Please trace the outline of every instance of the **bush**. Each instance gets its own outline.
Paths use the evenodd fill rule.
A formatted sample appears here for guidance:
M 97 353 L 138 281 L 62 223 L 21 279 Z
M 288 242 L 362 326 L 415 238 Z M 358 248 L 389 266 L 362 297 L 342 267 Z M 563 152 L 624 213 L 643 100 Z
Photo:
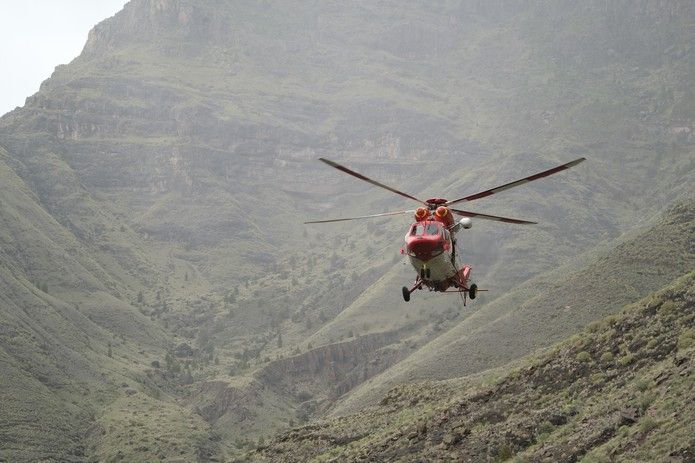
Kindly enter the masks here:
M 595 450 L 590 452 L 583 457 L 580 461 L 580 463 L 610 463 L 611 461 L 610 457 L 608 457 L 604 451 L 599 450 Z
M 539 425 L 538 430 L 540 434 L 548 434 L 552 433 L 554 429 L 554 425 L 548 421 L 544 421 Z
M 643 413 L 656 399 L 656 395 L 653 393 L 646 393 L 642 395 L 641 395 L 638 401 L 639 407 L 642 411 Z
M 627 437 L 629 433 L 630 427 L 626 425 L 623 425 L 618 428 L 617 435 L 620 437 Z
M 513 450 L 509 444 L 505 443 L 498 448 L 497 455 L 495 459 L 496 462 L 503 462 L 509 460 L 514 454 Z
M 586 351 L 582 351 L 578 353 L 576 357 L 576 360 L 580 362 L 587 362 L 591 361 L 591 355 Z
M 596 333 L 604 330 L 608 325 L 603 320 L 599 320 L 591 323 L 587 326 L 587 330 L 591 333 Z
M 677 346 L 679 350 L 683 350 L 695 345 L 695 328 L 691 328 L 684 331 L 678 338 Z
M 612 353 L 610 352 L 606 352 L 601 355 L 600 360 L 603 363 L 608 363 L 613 361 L 614 359 L 614 357 Z
M 639 424 L 639 428 L 642 433 L 647 433 L 658 426 L 658 424 L 653 418 L 646 416 L 640 420 Z
M 634 355 L 629 353 L 619 358 L 621 359 L 617 360 L 621 366 L 627 366 L 633 363 L 634 361 Z
M 673 312 L 677 309 L 677 304 L 670 300 L 668 300 L 662 304 L 659 310 L 659 312 L 663 315 L 667 315 Z
M 637 380 L 635 384 L 636 388 L 641 392 L 643 392 L 650 388 L 651 384 L 651 381 L 647 379 L 643 378 L 638 380 Z
M 597 372 L 599 373 L 592 374 L 590 378 L 592 383 L 593 384 L 598 385 L 605 382 L 606 378 L 605 374 L 601 372 Z

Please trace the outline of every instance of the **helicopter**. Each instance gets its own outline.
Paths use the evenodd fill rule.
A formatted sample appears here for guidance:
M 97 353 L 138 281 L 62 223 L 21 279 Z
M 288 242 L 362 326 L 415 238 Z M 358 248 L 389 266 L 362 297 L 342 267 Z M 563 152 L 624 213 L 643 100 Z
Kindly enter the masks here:
M 423 200 L 374 180 L 335 162 L 319 157 L 320 161 L 347 174 L 421 204 L 416 209 L 387 212 L 362 216 L 329 219 L 304 222 L 306 224 L 315 224 L 337 222 L 407 214 L 414 214 L 414 222 L 408 228 L 405 235 L 405 245 L 400 252 L 407 255 L 416 272 L 416 277 L 412 286 L 402 286 L 402 295 L 405 302 L 409 302 L 412 292 L 426 287 L 431 291 L 460 293 L 465 306 L 467 298 L 475 299 L 479 291 L 484 291 L 471 281 L 471 265 L 458 265 L 456 251 L 456 233 L 472 227 L 472 219 L 481 219 L 521 225 L 531 225 L 537 222 L 485 214 L 449 207 L 455 204 L 473 201 L 546 177 L 573 167 L 584 161 L 583 157 L 555 167 L 497 187 L 449 201 L 439 197 Z M 462 218 L 455 220 L 454 215 Z

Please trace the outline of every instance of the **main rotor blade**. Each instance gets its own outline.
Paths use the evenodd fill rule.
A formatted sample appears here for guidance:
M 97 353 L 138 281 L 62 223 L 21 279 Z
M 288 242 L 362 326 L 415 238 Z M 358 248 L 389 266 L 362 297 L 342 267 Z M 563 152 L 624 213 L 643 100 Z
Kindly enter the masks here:
M 345 218 L 341 218 L 324 220 L 304 222 L 304 224 L 312 224 L 345 221 L 372 218 L 410 213 L 414 213 L 414 210 L 407 210 L 405 211 L 398 211 L 362 216 Z
M 526 225 L 533 224 L 537 224 L 537 222 L 523 220 L 498 216 L 484 214 L 461 210 L 449 208 L 449 210 L 458 215 L 466 217 L 474 217 L 483 219 L 503 222 L 508 223 Z
M 567 163 L 527 177 L 495 188 L 461 198 L 450 201 L 444 204 L 446 206 L 461 202 L 471 201 L 492 195 L 523 184 L 545 177 L 570 168 L 584 161 L 586 158 L 580 158 Z
M 378 182 L 367 177 L 359 173 L 349 169 L 341 165 L 327 159 L 323 158 L 319 158 L 319 160 L 335 168 L 355 177 L 365 181 L 371 184 L 385 189 L 402 196 L 416 201 L 425 205 L 427 205 L 427 203 L 415 197 Z

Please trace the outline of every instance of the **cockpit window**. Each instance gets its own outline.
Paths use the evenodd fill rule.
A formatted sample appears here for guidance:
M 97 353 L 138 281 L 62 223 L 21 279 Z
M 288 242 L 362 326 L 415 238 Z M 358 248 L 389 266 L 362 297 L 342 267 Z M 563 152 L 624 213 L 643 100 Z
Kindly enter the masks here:
M 431 235 L 438 235 L 439 233 L 439 228 L 438 224 L 434 223 L 430 223 L 426 225 L 426 234 Z
M 411 235 L 414 235 L 419 236 L 423 235 L 424 230 L 424 226 L 420 224 L 416 225 L 414 225 L 412 230 Z

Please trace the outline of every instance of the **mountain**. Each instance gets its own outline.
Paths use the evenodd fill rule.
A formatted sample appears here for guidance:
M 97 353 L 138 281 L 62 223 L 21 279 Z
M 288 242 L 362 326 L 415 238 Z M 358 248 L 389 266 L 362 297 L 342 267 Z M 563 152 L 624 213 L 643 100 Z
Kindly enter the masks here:
M 652 226 L 674 242 L 649 241 L 676 253 L 689 238 L 688 220 L 679 233 L 662 211 L 686 208 L 694 193 L 692 7 L 688 2 L 501 2 L 454 1 L 433 5 L 429 2 L 222 2 L 215 0 L 131 0 L 121 12 L 94 27 L 79 58 L 59 68 L 24 105 L 0 118 L 0 354 L 8 374 L 0 378 L 0 391 L 9 411 L 0 420 L 0 457 L 11 461 L 80 460 L 224 459 L 287 427 L 365 402 L 395 384 L 381 381 L 398 371 L 426 372 L 418 359 L 445 358 L 451 336 L 477 323 L 482 346 L 500 330 L 548 312 L 557 280 L 559 301 L 577 297 L 573 282 L 559 273 L 571 266 L 618 272 L 620 242 Z M 463 310 L 457 301 L 419 292 L 409 305 L 402 302 L 399 288 L 414 278 L 398 252 L 406 223 L 389 219 L 316 227 L 301 226 L 304 220 L 408 208 L 414 205 L 326 169 L 316 158 L 329 157 L 419 197 L 459 197 L 581 156 L 589 159 L 579 168 L 475 204 L 475 210 L 539 220 L 541 226 L 523 229 L 478 222 L 462 240 L 462 252 L 480 286 L 492 290 Z M 609 287 L 616 289 L 608 307 L 591 309 L 568 327 L 560 316 L 549 337 L 530 329 L 508 346 L 523 346 L 516 356 L 554 341 L 645 293 L 619 285 L 643 281 L 626 269 Z M 449 376 L 461 376 L 514 359 L 508 353 L 481 359 L 474 369 L 451 362 Z M 689 270 L 691 249 L 682 260 L 659 262 L 667 279 Z M 527 296 L 536 284 L 548 294 L 534 311 Z
M 518 366 L 505 373 L 480 378 L 418 383 L 396 387 L 378 405 L 356 414 L 317 422 L 285 432 L 248 455 L 245 460 L 278 461 L 300 461 L 329 459 L 333 461 L 550 461 L 691 461 L 695 456 L 695 443 L 692 432 L 693 406 L 685 406 L 693 386 L 693 351 L 695 344 L 695 322 L 692 309 L 695 305 L 695 273 L 691 272 L 634 304 L 626 306 L 620 313 L 595 322 L 582 332 L 540 354 L 523 359 Z

